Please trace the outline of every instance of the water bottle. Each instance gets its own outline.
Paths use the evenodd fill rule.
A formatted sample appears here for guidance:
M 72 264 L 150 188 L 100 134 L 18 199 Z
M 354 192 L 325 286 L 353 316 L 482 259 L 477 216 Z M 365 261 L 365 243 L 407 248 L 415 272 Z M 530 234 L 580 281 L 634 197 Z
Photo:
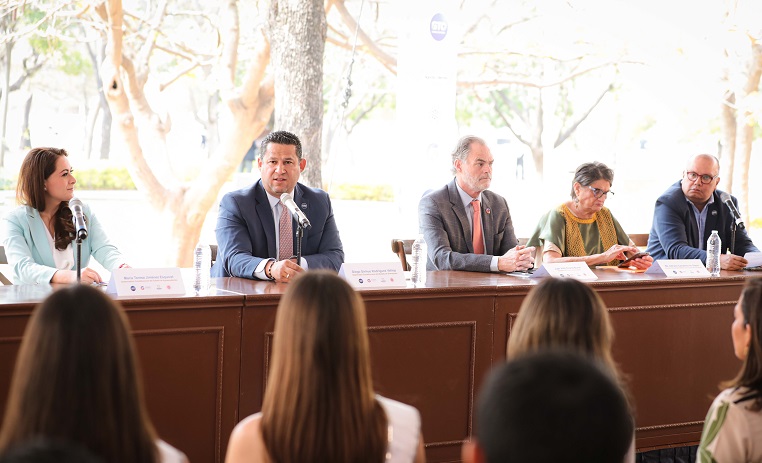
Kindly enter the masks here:
M 194 267 L 195 277 L 193 287 L 197 295 L 198 294 L 202 294 L 207 292 L 210 284 L 211 254 L 211 250 L 210 246 L 200 241 L 196 246 L 194 252 Z
M 707 254 L 706 267 L 712 276 L 720 276 L 720 270 L 721 241 L 717 230 L 713 230 L 707 242 Z
M 411 262 L 411 279 L 414 285 L 419 286 L 425 286 L 426 282 L 426 272 L 427 254 L 428 254 L 426 241 L 423 234 L 419 234 L 417 238 L 412 245 Z

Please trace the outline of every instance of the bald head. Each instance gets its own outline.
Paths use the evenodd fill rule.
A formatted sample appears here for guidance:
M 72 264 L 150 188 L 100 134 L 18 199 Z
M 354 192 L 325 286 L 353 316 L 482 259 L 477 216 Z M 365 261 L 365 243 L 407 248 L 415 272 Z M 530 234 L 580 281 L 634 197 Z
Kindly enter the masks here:
M 700 161 L 703 163 L 711 163 L 714 170 L 712 175 L 715 176 L 719 175 L 720 165 L 719 159 L 716 156 L 708 154 L 697 154 L 689 157 L 686 163 L 686 170 L 690 172 L 693 166 L 696 161 Z
M 682 190 L 686 198 L 689 200 L 701 211 L 710 199 L 716 188 L 720 180 L 719 173 L 719 161 L 715 156 L 707 154 L 699 154 L 693 156 L 688 160 L 681 184 Z

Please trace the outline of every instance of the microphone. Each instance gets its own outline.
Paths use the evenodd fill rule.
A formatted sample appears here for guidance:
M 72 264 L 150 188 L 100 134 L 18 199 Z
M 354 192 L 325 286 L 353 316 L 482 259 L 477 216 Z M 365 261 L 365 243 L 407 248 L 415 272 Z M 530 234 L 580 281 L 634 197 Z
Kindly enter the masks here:
M 738 228 L 743 230 L 745 227 L 742 220 L 741 215 L 737 208 L 733 202 L 731 196 L 725 192 L 721 192 L 720 198 L 727 206 L 729 208 Z
M 280 198 L 281 201 L 286 207 L 300 226 L 304 229 L 308 229 L 311 228 L 311 223 L 303 212 L 296 204 L 293 199 L 291 195 L 287 193 L 283 193 Z
M 88 234 L 83 209 L 83 204 L 81 200 L 77 198 L 73 198 L 69 201 L 68 206 L 72 212 L 72 219 L 75 229 L 75 234 L 78 240 L 83 240 L 87 238 Z

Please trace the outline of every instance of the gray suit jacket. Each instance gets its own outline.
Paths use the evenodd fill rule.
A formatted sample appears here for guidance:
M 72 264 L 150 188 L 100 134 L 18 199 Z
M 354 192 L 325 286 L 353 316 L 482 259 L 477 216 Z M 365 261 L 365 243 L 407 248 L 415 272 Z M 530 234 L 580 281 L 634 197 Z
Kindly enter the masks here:
M 487 190 L 483 191 L 481 206 L 486 254 L 473 254 L 472 235 L 466 211 L 454 180 L 442 188 L 428 193 L 420 200 L 418 211 L 420 232 L 423 233 L 428 246 L 427 270 L 458 270 L 490 272 L 490 266 L 493 255 L 501 256 L 518 244 L 505 198 Z

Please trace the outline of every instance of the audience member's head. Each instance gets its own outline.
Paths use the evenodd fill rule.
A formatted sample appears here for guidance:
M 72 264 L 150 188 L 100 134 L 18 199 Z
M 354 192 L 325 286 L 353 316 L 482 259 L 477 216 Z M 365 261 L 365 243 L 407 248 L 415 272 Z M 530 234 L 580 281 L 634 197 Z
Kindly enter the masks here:
M 570 352 L 551 350 L 527 355 L 494 368 L 479 395 L 475 417 L 475 431 L 473 440 L 463 446 L 463 460 L 468 463 L 621 463 L 629 452 L 633 437 L 634 425 L 625 396 L 608 370 L 592 359 Z
M 744 362 L 738 375 L 729 385 L 737 387 L 741 386 L 762 392 L 762 346 L 760 336 L 762 332 L 762 278 L 754 278 L 747 281 L 741 296 L 734 310 L 735 319 L 731 329 L 735 355 Z M 757 406 L 762 406 L 762 398 L 757 401 Z
M 145 410 L 132 340 L 128 331 L 128 322 L 122 309 L 99 290 L 83 285 L 76 285 L 55 291 L 35 309 L 27 326 L 17 359 L 6 411 L 0 436 L 0 452 L 34 437 L 42 436 L 81 444 L 97 456 L 110 463 L 154 462 L 157 457 L 155 433 Z
M 58 440 L 42 438 L 36 438 L 13 447 L 8 452 L 4 453 L 0 456 L 0 463 L 106 463 L 101 459 L 96 457 L 90 452 L 79 444 Z
M 609 366 L 614 374 L 618 371 L 611 355 L 611 348 L 613 340 L 613 331 L 606 308 L 599 296 L 588 285 L 573 279 L 547 278 L 530 291 L 521 306 L 514 326 L 511 330 L 506 356 L 511 359 L 530 352 L 534 352 L 548 348 L 559 348 L 571 350 L 600 360 Z
M 343 279 L 329 271 L 309 271 L 296 278 L 281 299 L 276 316 L 271 369 L 263 402 L 261 428 L 266 448 L 273 461 L 383 461 L 386 447 L 386 416 L 375 398 L 372 384 L 364 304 L 359 296 Z

